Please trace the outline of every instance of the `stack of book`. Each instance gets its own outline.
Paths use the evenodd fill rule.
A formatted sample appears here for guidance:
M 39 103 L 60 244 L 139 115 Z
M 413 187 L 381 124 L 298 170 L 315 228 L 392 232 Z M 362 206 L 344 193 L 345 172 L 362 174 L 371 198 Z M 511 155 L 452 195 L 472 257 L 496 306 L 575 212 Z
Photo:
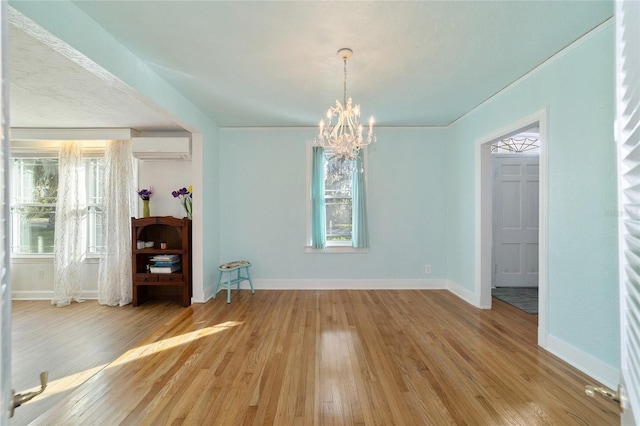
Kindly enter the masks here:
M 170 273 L 178 271 L 181 269 L 181 259 L 180 255 L 176 254 L 168 254 L 166 255 L 158 255 L 154 256 L 149 260 L 151 261 L 150 270 L 151 273 Z

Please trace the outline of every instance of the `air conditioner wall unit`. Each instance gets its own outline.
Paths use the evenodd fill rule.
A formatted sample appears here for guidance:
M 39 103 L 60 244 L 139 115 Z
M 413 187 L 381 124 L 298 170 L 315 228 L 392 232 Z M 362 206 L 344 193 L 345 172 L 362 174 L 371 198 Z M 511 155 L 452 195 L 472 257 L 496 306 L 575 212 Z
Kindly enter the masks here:
M 132 149 L 134 157 L 143 160 L 158 160 L 181 159 L 191 159 L 191 141 L 189 137 L 134 137 L 132 140 Z

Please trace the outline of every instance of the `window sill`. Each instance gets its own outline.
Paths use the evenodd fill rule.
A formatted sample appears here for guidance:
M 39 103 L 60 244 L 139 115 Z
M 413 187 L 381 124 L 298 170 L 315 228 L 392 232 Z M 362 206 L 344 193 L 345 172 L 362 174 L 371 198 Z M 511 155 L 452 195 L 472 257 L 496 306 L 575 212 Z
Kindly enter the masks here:
M 16 255 L 12 255 L 10 261 L 11 263 L 20 264 L 33 264 L 50 263 L 54 263 L 53 254 L 18 254 Z M 93 264 L 98 264 L 101 256 L 97 255 L 86 256 L 82 263 Z
M 305 252 L 313 254 L 355 254 L 368 253 L 370 249 L 366 248 L 356 248 L 348 246 L 334 246 L 326 247 L 323 249 L 314 248 L 310 246 L 305 246 Z

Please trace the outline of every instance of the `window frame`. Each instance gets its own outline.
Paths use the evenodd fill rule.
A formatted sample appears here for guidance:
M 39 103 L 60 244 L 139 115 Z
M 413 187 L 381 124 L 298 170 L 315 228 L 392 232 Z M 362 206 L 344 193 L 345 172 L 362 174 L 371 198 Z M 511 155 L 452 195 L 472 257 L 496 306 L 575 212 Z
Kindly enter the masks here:
M 345 241 L 335 241 L 329 242 L 327 239 L 325 248 L 316 248 L 312 247 L 312 208 L 311 195 L 312 173 L 312 154 L 314 143 L 308 140 L 306 148 L 306 234 L 305 253 L 315 253 L 320 254 L 325 253 L 329 254 L 340 253 L 354 254 L 361 253 L 368 253 L 370 248 L 356 248 L 352 246 L 353 240 Z M 363 158 L 364 176 L 368 188 L 368 153 L 367 146 L 361 148 L 363 152 Z

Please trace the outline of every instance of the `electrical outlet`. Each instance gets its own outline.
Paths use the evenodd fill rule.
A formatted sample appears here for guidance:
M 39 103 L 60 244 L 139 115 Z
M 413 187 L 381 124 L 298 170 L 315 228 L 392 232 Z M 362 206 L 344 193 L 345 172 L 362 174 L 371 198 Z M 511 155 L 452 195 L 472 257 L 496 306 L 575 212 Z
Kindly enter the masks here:
M 432 272 L 431 266 L 430 264 L 426 264 L 425 267 L 425 274 L 431 274 Z
M 40 279 L 44 279 L 44 271 L 43 269 L 39 269 L 37 272 L 37 278 Z

